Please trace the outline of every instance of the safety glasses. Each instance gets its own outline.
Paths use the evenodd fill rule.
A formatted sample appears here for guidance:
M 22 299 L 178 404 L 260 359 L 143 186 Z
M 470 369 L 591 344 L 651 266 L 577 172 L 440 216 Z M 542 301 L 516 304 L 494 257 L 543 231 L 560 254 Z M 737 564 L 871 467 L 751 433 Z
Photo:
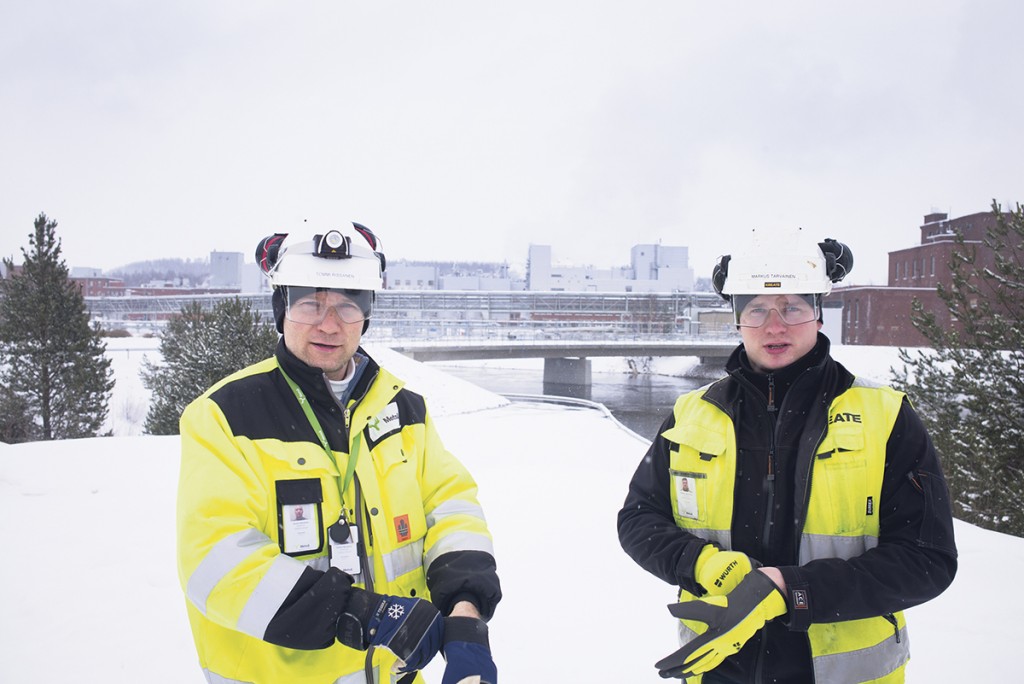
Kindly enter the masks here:
M 293 322 L 310 325 L 317 325 L 324 321 L 328 314 L 333 310 L 339 319 L 345 323 L 358 323 L 371 317 L 373 298 L 372 292 L 365 290 L 344 290 L 291 286 L 287 286 L 287 297 L 286 317 Z
M 798 325 L 818 320 L 821 314 L 819 295 L 809 294 L 782 294 L 778 295 L 733 295 L 732 300 L 735 325 L 754 328 L 760 327 L 766 323 L 772 311 L 776 312 L 783 323 L 789 326 Z

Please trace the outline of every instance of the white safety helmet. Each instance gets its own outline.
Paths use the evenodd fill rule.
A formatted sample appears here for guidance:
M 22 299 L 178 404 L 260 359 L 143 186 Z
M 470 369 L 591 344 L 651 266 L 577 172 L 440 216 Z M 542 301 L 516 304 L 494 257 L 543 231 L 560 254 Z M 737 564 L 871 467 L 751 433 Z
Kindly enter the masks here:
M 830 238 L 818 243 L 807 237 L 801 228 L 794 233 L 770 234 L 764 231 L 754 231 L 750 242 L 735 254 L 721 257 L 715 266 L 712 279 L 716 292 L 728 300 L 734 295 L 785 294 L 809 294 L 824 295 L 831 292 L 833 283 L 842 280 L 852 268 L 853 260 L 852 253 L 847 246 Z
M 367 328 L 376 293 L 383 288 L 383 273 L 386 267 L 386 261 L 378 238 L 365 226 L 353 222 L 351 228 L 345 227 L 329 230 L 319 235 L 278 233 L 260 240 L 256 250 L 256 261 L 273 286 L 272 304 L 277 331 L 283 333 L 289 287 L 343 290 L 351 296 L 361 293 L 370 293 L 365 297 L 363 333 Z
M 275 289 L 284 286 L 292 286 L 349 290 L 363 290 L 377 292 L 383 288 L 384 255 L 379 249 L 379 239 L 364 226 L 353 222 L 352 226 L 328 230 L 321 234 L 296 233 L 288 234 L 280 233 L 263 239 L 257 248 L 255 258 Z

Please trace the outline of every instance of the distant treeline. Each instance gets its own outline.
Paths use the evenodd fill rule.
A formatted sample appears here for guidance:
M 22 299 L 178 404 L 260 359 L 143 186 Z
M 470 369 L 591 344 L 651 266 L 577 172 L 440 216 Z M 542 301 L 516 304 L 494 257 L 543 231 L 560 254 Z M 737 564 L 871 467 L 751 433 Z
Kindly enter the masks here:
M 110 270 L 105 275 L 122 279 L 127 287 L 135 287 L 154 282 L 174 282 L 180 280 L 186 280 L 192 283 L 201 283 L 210 277 L 210 267 L 208 259 L 202 258 L 192 259 L 166 258 L 136 262 Z

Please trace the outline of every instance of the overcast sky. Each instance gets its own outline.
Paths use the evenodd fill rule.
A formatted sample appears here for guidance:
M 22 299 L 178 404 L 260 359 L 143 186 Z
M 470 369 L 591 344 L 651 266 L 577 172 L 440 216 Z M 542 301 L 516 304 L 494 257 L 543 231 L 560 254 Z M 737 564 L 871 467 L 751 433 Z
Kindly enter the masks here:
M 1024 91 L 1022 87 L 1024 4 L 1014 0 L 863 1 L 858 3 L 645 1 L 389 2 L 214 0 L 141 3 L 130 0 L 37 0 L 3 3 L 0 15 L 0 256 L 20 257 L 39 211 L 56 220 L 68 265 L 105 268 L 162 256 L 204 258 L 212 250 L 252 252 L 259 238 L 274 231 L 321 230 L 350 219 L 366 223 L 382 237 L 389 258 L 525 262 L 528 244 L 552 244 L 554 261 L 607 267 L 628 264 L 631 245 L 649 242 L 690 246 L 691 264 L 699 277 L 751 231 L 797 227 L 850 243 L 858 260 L 851 281 L 884 284 L 888 251 L 915 245 L 923 215 L 936 210 L 959 216 L 988 210 L 992 200 L 1023 201 Z

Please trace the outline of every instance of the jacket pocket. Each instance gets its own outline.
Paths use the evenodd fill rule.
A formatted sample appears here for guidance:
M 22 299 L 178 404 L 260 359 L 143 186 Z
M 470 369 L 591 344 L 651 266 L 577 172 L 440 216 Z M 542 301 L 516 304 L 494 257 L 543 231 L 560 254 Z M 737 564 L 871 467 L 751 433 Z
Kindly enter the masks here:
M 923 517 L 919 534 L 919 541 L 926 546 L 951 553 L 956 554 L 952 520 L 950 497 L 946 481 L 940 476 L 924 471 L 919 471 L 912 477 L 920 487 L 925 500 L 925 512 Z
M 708 523 L 711 511 L 711 490 L 729 478 L 724 461 L 727 439 L 725 435 L 699 424 L 681 423 L 662 433 L 662 437 L 678 446 L 671 449 L 670 459 L 671 500 L 675 522 L 682 528 L 703 528 Z
M 831 532 L 846 535 L 863 533 L 866 525 L 866 516 L 878 514 L 873 508 L 878 504 L 868 490 L 868 473 L 863 433 L 859 430 L 847 430 L 832 428 L 816 457 L 816 467 L 813 474 L 812 488 L 823 500 L 824 506 L 819 506 L 817 512 L 831 519 Z
M 322 484 L 320 478 L 279 480 L 275 482 L 276 505 L 278 516 L 278 542 L 282 553 L 294 557 L 320 553 L 324 550 L 323 495 Z

